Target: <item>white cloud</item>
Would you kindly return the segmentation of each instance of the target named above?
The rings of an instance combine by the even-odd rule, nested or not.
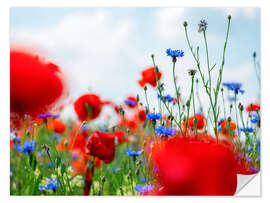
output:
[[[184,20],[189,22],[191,16],[194,16],[194,10],[193,12],[191,8],[165,8],[163,9],[158,9],[155,15],[155,28],[156,32],[155,32],[162,41],[169,42],[173,42],[178,41],[182,43],[185,42],[185,35],[183,25]],[[189,29],[188,28],[189,38],[193,40],[198,41],[202,39],[202,33],[198,33],[198,31],[197,26],[196,28]],[[220,40],[219,36],[212,32],[208,32],[207,34],[207,38],[209,43],[216,43]]]
[[[113,20],[110,12],[102,9],[91,13],[74,13],[64,17],[53,26],[47,27],[31,27],[15,30],[11,30],[11,42],[17,44],[27,45],[27,47],[34,47],[41,48],[47,52],[48,57],[63,67],[65,72],[69,73],[71,80],[71,95],[72,99],[76,99],[82,93],[88,92],[89,88],[94,92],[99,94],[104,99],[110,98],[119,102],[125,99],[117,95],[125,96],[137,87],[135,73],[139,71],[140,67],[136,59],[140,57],[136,50],[137,37],[133,35],[134,31],[134,22],[128,18],[124,18],[118,21]],[[129,64],[134,64],[133,66],[138,68],[129,67]],[[72,112],[69,107],[66,111],[70,113]],[[134,77],[134,82],[129,79]]]
[[[226,15],[230,15],[234,17],[232,18],[242,17],[255,18],[257,14],[258,10],[258,8],[221,8],[221,9]]]
[[[145,104],[144,91],[136,85],[142,69],[152,65],[150,55],[153,52],[156,56],[158,65],[163,73],[163,81],[166,85],[166,91],[174,96],[175,92],[172,77],[172,72],[171,59],[165,55],[166,46],[153,48],[150,43],[146,42],[143,33],[140,37],[135,35],[137,27],[136,19],[130,18],[122,18],[116,21],[110,10],[103,9],[99,9],[92,12],[76,12],[62,18],[52,26],[46,27],[22,27],[18,29],[11,29],[11,42],[22,42],[31,46],[41,47],[53,61],[65,68],[69,74],[71,81],[71,95],[72,99],[76,99],[80,94],[90,91],[98,94],[105,99],[111,99],[116,102],[120,103],[127,96],[131,93],[138,93]],[[158,9],[153,19],[153,30],[152,34],[159,46],[163,44],[167,46],[174,45],[179,45],[185,49],[185,57],[181,58],[177,63],[176,72],[179,78],[179,85],[181,85],[183,95],[187,98],[190,91],[191,79],[187,72],[188,69],[197,67],[187,48],[183,30],[182,23],[190,14],[190,9],[184,8],[166,8],[164,9]],[[249,64],[244,66],[224,70],[224,80],[231,81],[233,80],[242,82],[248,85],[246,80],[252,76],[252,69]],[[196,29],[189,29],[190,37],[194,46],[198,43],[201,50],[202,69],[205,70],[206,66],[202,33],[198,33]],[[220,41],[220,36],[213,31],[207,33],[209,47],[213,45],[215,52],[219,46],[222,49],[224,41],[224,35]],[[158,107],[156,97],[156,93],[149,87],[149,101],[152,101],[152,107]],[[207,95],[203,93],[203,87],[200,85],[200,91],[201,99],[204,105],[208,105],[208,100]],[[63,113],[63,115],[75,115],[71,104]],[[245,15],[252,16],[253,10],[247,10]],[[210,55],[211,64],[216,59]],[[230,10],[236,12],[244,12],[241,10]],[[110,114],[109,110],[105,110],[105,114]],[[103,115],[97,122],[104,118]]]
[[[156,13],[156,20],[155,24],[158,36],[159,34],[161,38],[170,38],[175,37],[175,35],[179,33],[179,29],[181,20],[181,17],[185,16],[186,12],[187,14],[187,9],[181,8],[166,8],[162,9],[159,9]]]

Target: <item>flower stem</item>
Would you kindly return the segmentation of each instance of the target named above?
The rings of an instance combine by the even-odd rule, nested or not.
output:
[[[178,107],[179,119],[179,123],[181,123],[181,108],[179,98],[180,97],[179,88],[177,88],[176,80],[175,67],[176,60],[173,60],[173,77],[174,83],[176,94],[176,100]],[[182,134],[182,128],[180,124],[180,131]]]
[[[188,121],[190,109],[190,105],[193,94],[194,80],[194,74],[192,77],[192,81],[191,92],[189,98],[187,102],[188,102],[187,109],[186,125],[186,130],[188,126]]]
[[[160,94],[161,98],[163,97],[161,89],[159,80],[158,79],[158,73],[155,63],[154,59],[154,55],[152,55],[152,59],[155,70],[156,80],[158,93]],[[171,117],[172,117],[178,127],[181,128],[181,126],[177,121],[170,110],[167,104],[165,103],[167,102],[162,101]]]

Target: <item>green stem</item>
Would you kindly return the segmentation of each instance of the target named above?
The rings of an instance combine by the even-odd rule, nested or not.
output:
[[[179,123],[181,123],[181,108],[179,98],[180,94],[179,93],[179,89],[177,87],[176,81],[175,66],[176,61],[177,60],[173,61],[173,77],[174,83],[176,94],[176,100],[178,107],[179,119]],[[180,124],[180,131],[182,134],[182,128]]]
[[[194,90],[193,93],[193,97],[192,95],[193,99],[192,98],[193,102],[193,106],[194,118],[194,122],[195,132],[197,135],[197,119],[196,114],[195,103]],[[194,81],[194,77],[193,75],[193,79]]]
[[[187,111],[186,124],[186,128],[187,130],[189,117],[190,105],[193,93],[194,81],[194,76],[192,76],[192,82],[191,91],[188,101]]]
[[[199,94],[199,93],[198,89],[199,91],[198,81],[196,84],[196,95],[200,106],[200,110],[204,115],[204,110],[202,104]]]
[[[237,98],[235,93],[234,105],[235,111],[236,120],[237,124],[237,129],[238,137],[240,137],[239,125],[238,118],[237,109],[236,100]]]
[[[210,90],[209,91],[211,96],[212,88],[211,82],[212,84],[211,79],[211,70],[210,72],[209,58],[208,47],[205,31],[205,30],[204,28],[203,33],[204,39],[206,51],[207,61],[208,74],[209,88]]]
[[[152,59],[155,70],[156,80],[158,93],[160,94],[161,98],[163,97],[162,92],[160,87],[160,83],[158,79],[158,74],[154,59],[154,56],[152,56]],[[167,104],[165,103],[167,102],[162,101],[171,117],[172,117],[178,127],[181,128],[181,126],[176,120],[169,108]]]

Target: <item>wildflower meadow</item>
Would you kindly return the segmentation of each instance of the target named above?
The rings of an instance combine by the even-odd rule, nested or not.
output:
[[[178,30],[184,33],[184,41],[189,49],[183,49],[181,44],[176,44],[177,49],[167,47],[161,51],[167,60],[167,68],[159,66],[159,54],[149,52],[144,63],[152,65],[141,69],[140,76],[126,79],[137,81],[136,86],[142,90],[143,95],[130,89],[130,94],[119,103],[96,91],[95,87],[72,100],[69,99],[72,83],[67,78],[61,66],[32,49],[28,49],[23,46],[12,45],[10,49],[10,195],[79,195],[92,196],[107,195],[128,196],[132,195],[141,196],[198,195],[230,196],[235,195],[238,185],[237,176],[242,175],[252,175],[260,172],[260,140],[261,114],[260,99],[255,99],[252,103],[244,104],[241,99],[249,91],[241,82],[224,80],[224,74],[229,72],[226,57],[232,53],[227,51],[233,31],[231,24],[234,20],[234,15],[228,15],[219,23],[223,30],[222,47],[217,48],[220,61],[213,61],[209,49],[208,30],[212,25],[203,17],[197,22],[184,21],[178,20]],[[254,76],[258,83],[254,84],[260,90],[260,62],[256,52],[251,52],[249,60],[253,60]],[[104,120],[103,124],[92,123],[100,117],[105,108],[110,109],[114,116]],[[175,71],[186,65],[181,61],[186,57],[191,57],[193,66],[186,72]],[[61,116],[68,104],[77,117],[65,119]],[[183,81],[178,78],[184,77],[190,83],[185,94],[182,88]],[[163,80],[166,75],[173,86],[173,91],[168,91],[168,84]],[[197,41],[192,38],[194,32],[203,45],[197,46]],[[189,24],[197,24],[196,30]],[[122,82],[115,81],[112,76],[111,83]],[[148,95],[155,93],[154,99]],[[95,78],[102,81],[104,78]],[[122,84],[128,89],[128,85]],[[126,77],[124,73],[121,77]]]

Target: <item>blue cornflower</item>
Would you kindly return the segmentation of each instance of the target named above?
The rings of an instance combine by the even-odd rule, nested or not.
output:
[[[198,32],[201,32],[206,30],[207,28],[208,23],[204,20],[200,20],[200,23],[198,24],[199,28]]]
[[[154,189],[154,186],[150,185],[147,185],[143,186],[139,184],[135,187],[135,189],[136,191],[141,193],[145,193],[150,192]]]
[[[100,132],[106,133],[107,131],[108,133],[108,129],[104,128],[99,130],[101,131]]]
[[[32,153],[34,149],[36,143],[35,140],[31,140],[33,141],[27,141],[23,144],[22,149],[22,153],[25,154]]]
[[[53,114],[49,112],[42,114],[38,114],[38,118],[43,119],[51,118],[51,117],[55,118],[59,118],[61,116],[58,114]]]
[[[81,128],[81,131],[87,131],[88,130],[88,126],[87,125],[83,125]]]
[[[135,156],[140,156],[142,153],[142,151],[139,151],[137,152],[130,149],[127,150],[127,155],[130,156],[134,157]]]
[[[124,103],[129,106],[133,106],[132,107],[137,105],[137,102],[133,100],[129,99],[125,99],[127,100],[124,100]]]
[[[241,89],[242,85],[241,83],[231,82],[223,82],[223,86],[227,87],[228,90],[234,91],[235,94],[238,94],[240,92],[242,95],[244,92],[245,91]]]
[[[250,133],[252,133],[254,129],[250,127],[246,128],[240,128],[241,133],[242,132],[246,132],[246,131]]]
[[[17,152],[21,152],[21,145],[17,144],[13,144],[13,148],[16,149]]]
[[[184,52],[181,50],[173,50],[169,48],[169,49],[166,50],[167,56],[171,56],[172,58],[183,57],[184,56]]]
[[[57,165],[55,163],[49,162],[48,161],[47,166],[48,168],[55,167]]]
[[[40,191],[44,191],[45,190],[45,186],[41,184],[40,183],[39,188]]]
[[[255,173],[256,171],[254,167],[252,166],[250,166],[249,169],[250,172]]]
[[[55,178],[53,179],[49,179],[49,183],[47,184],[45,189],[50,190],[51,190],[55,191],[57,188],[57,179]]]
[[[252,113],[251,116],[252,116],[250,121],[252,122],[250,123],[258,123],[260,119],[258,114],[256,113]]]
[[[159,120],[161,118],[161,114],[159,113],[150,113],[152,114],[147,114],[146,119],[149,120],[153,120],[151,121],[155,120]]]
[[[22,141],[21,140],[21,138],[17,136],[13,139],[13,141],[18,142]]]
[[[176,129],[171,128],[163,126],[158,126],[155,130],[156,133],[161,136],[172,136],[176,134]]]
[[[57,142],[60,142],[60,135],[58,133],[54,133],[53,135]]]
[[[162,96],[159,94],[157,95],[158,99],[162,100],[164,102],[169,102],[169,103],[173,101],[175,99],[169,95],[169,94],[165,96]]]

